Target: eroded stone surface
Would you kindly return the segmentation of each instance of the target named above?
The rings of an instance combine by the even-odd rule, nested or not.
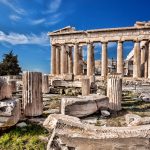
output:
[[[82,96],[75,98],[62,98],[61,103],[61,113],[64,114],[72,116],[80,117],[87,116],[96,112],[101,109],[108,109],[109,105],[109,101],[108,97],[96,94],[92,94],[88,96]]]
[[[150,127],[150,117],[141,117],[137,115],[133,114],[128,114],[125,116],[126,122],[126,124],[129,126],[136,126],[149,124]]]
[[[0,78],[0,100],[2,100],[6,98],[11,98],[12,94],[10,86],[9,86],[5,80]]]
[[[85,148],[91,150],[89,149],[99,150],[97,149],[102,148],[102,150],[106,149],[117,148],[124,148],[128,150],[129,149],[133,148],[137,149],[140,144],[140,148],[150,148],[149,142],[150,134],[150,126],[148,125],[139,126],[135,127],[97,127],[93,125],[90,125],[81,123],[79,119],[75,117],[67,116],[60,114],[57,115],[55,114],[52,115],[48,116],[49,117],[45,120],[43,125],[49,130],[52,131],[52,135],[49,141],[49,143],[47,149],[50,149],[52,145],[53,141],[56,137],[61,141],[61,143],[67,147],[72,147],[83,150],[81,149]]]
[[[20,101],[18,100],[8,99],[10,100],[6,100],[0,101],[0,128],[6,128],[14,125],[19,121],[21,114],[21,110]]]

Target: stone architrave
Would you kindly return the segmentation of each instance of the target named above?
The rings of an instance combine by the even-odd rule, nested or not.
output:
[[[121,110],[122,93],[122,80],[121,75],[109,75],[107,81],[107,95],[109,98],[109,108],[112,110],[117,111]]]
[[[29,116],[33,117],[34,116],[38,116],[42,114],[43,113],[43,109],[42,94],[42,73],[38,72],[24,72],[23,75],[23,96],[22,94],[23,102],[23,111],[25,116]]]

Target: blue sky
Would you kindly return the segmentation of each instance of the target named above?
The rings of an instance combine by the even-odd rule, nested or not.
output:
[[[150,4],[150,0],[0,0],[0,62],[2,59],[3,54],[7,53],[12,50],[18,55],[20,64],[23,70],[41,71],[45,73],[50,73],[50,48],[49,37],[47,36],[47,32],[59,29],[69,25],[76,27],[77,30],[82,30],[102,28],[120,27],[129,26],[133,26],[136,21],[150,21],[150,10],[149,8]],[[116,43],[109,43],[109,57],[112,58],[112,57],[116,58]],[[124,58],[129,52],[133,48],[133,43],[129,43],[125,42],[124,45]],[[98,59],[100,58],[100,53],[101,49],[100,45],[96,45],[95,52],[95,58]]]

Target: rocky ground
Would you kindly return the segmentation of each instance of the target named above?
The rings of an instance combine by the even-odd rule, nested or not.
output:
[[[0,150],[6,150],[10,149],[10,145],[12,150],[17,150],[17,149],[21,150],[26,149],[38,150],[42,150],[46,149],[46,147],[48,140],[48,132],[42,126],[42,124],[46,117],[50,114],[59,113],[60,111],[60,102],[62,97],[70,97],[70,96],[54,94],[44,94],[43,97],[44,111],[42,116],[35,118],[30,118],[26,120],[22,120],[21,123],[23,122],[27,125],[19,126],[15,126],[9,129],[3,133],[1,130],[0,135]],[[98,112],[92,115],[85,118],[81,118],[82,122],[87,122],[85,123],[93,124],[96,126],[112,126],[116,127],[121,126],[127,126],[125,120],[125,115],[133,113],[143,117],[150,116],[150,102],[145,102],[141,100],[136,99],[139,95],[138,96],[135,92],[125,91],[127,92],[123,92],[122,109],[122,110],[117,113],[110,112],[112,114],[108,117],[106,117]]]

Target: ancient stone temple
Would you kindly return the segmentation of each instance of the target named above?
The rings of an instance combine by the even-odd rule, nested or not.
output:
[[[146,77],[150,78],[150,53],[148,53],[150,46],[150,22],[136,22],[135,26],[129,27],[116,28],[104,29],[99,29],[82,31],[78,31],[74,28],[69,26],[59,30],[49,33],[51,45],[51,74],[56,76],[57,75],[74,74],[75,76],[79,75],[83,75],[83,63],[84,61],[82,55],[83,46],[87,44],[87,71],[86,76],[92,76],[95,72],[94,47],[94,43],[102,43],[101,66],[101,76],[106,77],[108,73],[108,42],[117,42],[117,69],[116,73],[124,75],[123,68],[123,43],[126,41],[130,41],[134,42],[134,47],[133,70],[133,77],[135,78]],[[140,44],[142,43],[145,43],[141,48]]]

